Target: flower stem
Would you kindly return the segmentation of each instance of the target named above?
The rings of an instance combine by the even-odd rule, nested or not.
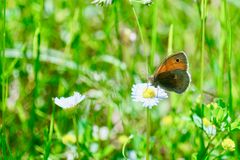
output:
[[[51,148],[52,138],[53,131],[54,125],[55,110],[55,105],[53,105],[53,108],[51,118],[49,129],[49,133],[47,143],[45,147],[44,160],[47,160],[49,156]]]
[[[119,25],[119,17],[118,12],[119,14],[118,7],[118,2],[117,0],[114,4],[114,18],[115,24],[114,22],[115,28],[115,30],[118,42],[118,57],[121,61],[123,59],[122,52],[122,48],[120,36]]]
[[[201,4],[200,8],[201,8],[200,12],[201,22],[201,56],[201,64],[200,81],[200,89],[201,93],[200,98],[200,102],[202,114],[202,119],[204,116],[204,108],[203,101],[204,103],[203,91],[204,73],[204,67],[205,63],[204,62],[205,44],[205,32],[206,16],[207,4],[207,0],[201,0]],[[199,154],[198,152],[198,157],[203,157],[205,154],[205,149],[206,151],[204,140],[204,135],[203,137],[204,132],[201,132],[200,140],[201,144]],[[203,129],[203,125],[202,123],[202,127]],[[203,122],[203,119],[202,120]]]
[[[78,118],[77,114],[75,112],[75,116],[73,118],[74,131],[76,139],[76,145],[78,154],[78,158],[80,158],[80,153],[79,142],[79,138],[78,134],[79,134],[78,122],[77,118]]]
[[[231,22],[229,16],[227,0],[224,0],[223,3],[224,7],[225,23],[225,33],[227,38],[226,47],[227,45],[228,61],[228,72],[227,70],[228,74],[229,90],[229,94],[227,95],[229,95],[228,99],[229,103],[228,108],[228,112],[229,112],[232,119],[234,119],[233,107],[232,106],[233,101],[232,94],[232,82],[231,69],[231,65],[232,49],[232,37]]]
[[[202,33],[201,38],[201,72],[200,76],[201,74],[200,82],[201,98],[201,102],[203,102],[203,89],[204,73],[204,60],[205,44],[205,30],[206,14],[207,0],[202,0],[201,3],[201,35]]]
[[[35,33],[33,39],[33,57],[35,58],[34,63],[34,81],[33,96],[32,107],[30,113],[30,118],[28,122],[31,138],[32,143],[34,143],[36,137],[35,136],[35,131],[34,133],[36,119],[37,115],[36,116],[37,105],[36,101],[38,97],[39,93],[39,74],[40,68],[41,46],[41,31],[42,17],[44,10],[44,0],[41,0],[40,3],[41,8],[38,14],[38,27],[36,28]]]
[[[0,84],[1,92],[1,109],[2,113],[1,116],[2,122],[0,128],[0,138],[2,142],[1,143],[1,150],[0,152],[2,153],[3,157],[7,157],[7,152],[8,146],[6,134],[6,101],[8,96],[7,95],[8,86],[7,82],[7,78],[2,75],[4,75],[5,65],[5,48],[6,30],[6,0],[2,0],[0,6],[0,17],[2,21],[1,20],[0,27],[0,66],[1,86]],[[10,150],[9,153],[11,154]]]
[[[142,31],[140,23],[138,18],[137,15],[136,11],[132,4],[130,0],[129,1],[131,5],[134,16],[136,20],[140,36],[142,45],[143,45],[143,51],[146,55],[146,66],[147,78],[149,75],[148,74],[149,70],[148,63],[148,55],[146,51],[145,50],[145,44]]]
[[[152,22],[152,34],[151,45],[150,60],[150,71],[152,71],[154,66],[154,55],[156,50],[157,34],[157,28],[158,12],[159,8],[158,7],[159,1],[156,1],[154,5],[153,15]]]
[[[151,119],[150,108],[147,108],[147,129],[146,144],[146,160],[149,160],[149,156],[150,146],[150,138],[151,124]]]
[[[171,55],[173,51],[173,30],[174,26],[172,23],[170,26],[168,38],[168,55]]]

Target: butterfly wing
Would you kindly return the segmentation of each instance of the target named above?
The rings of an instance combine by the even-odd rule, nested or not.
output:
[[[164,60],[162,64],[158,67],[154,74],[155,75],[159,74],[163,72],[171,71],[177,69],[183,70],[187,70],[188,68],[188,63],[187,58],[184,52],[182,52],[184,51],[180,52],[176,54],[170,56]]]
[[[173,55],[164,60],[163,62],[158,68],[155,72],[152,81],[153,85],[156,86],[158,85],[167,90],[177,92],[175,93],[180,93],[184,92],[187,88],[190,82],[190,76],[188,72],[187,71],[188,67],[188,63],[187,58],[184,52],[180,52],[178,53]]]
[[[159,74],[155,77],[154,78],[155,86],[158,85],[165,89],[169,91],[173,91],[180,94],[181,93],[183,93],[187,88],[190,82],[190,77],[187,71],[177,69],[177,70],[170,71],[166,72],[163,72]]]

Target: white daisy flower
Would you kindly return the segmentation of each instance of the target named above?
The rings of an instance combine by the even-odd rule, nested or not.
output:
[[[76,92],[74,92],[74,95],[66,98],[65,97],[57,98],[58,97],[54,98],[54,103],[60,107],[64,109],[70,108],[75,106],[83,100],[85,99],[85,95],[81,95],[80,93]]]
[[[140,102],[142,102],[144,107],[148,107],[151,108],[156,105],[157,105],[160,99],[164,99],[169,97],[168,96],[166,92],[162,89],[159,87],[157,87],[157,88],[153,86],[149,83],[139,83],[141,84],[137,84],[133,85],[132,90],[132,95],[133,101]]]

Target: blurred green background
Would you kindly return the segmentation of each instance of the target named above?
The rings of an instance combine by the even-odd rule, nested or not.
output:
[[[161,102],[151,110],[151,123],[150,154],[152,159],[239,159],[240,149],[239,122],[240,86],[239,82],[240,46],[240,11],[240,0],[208,0],[206,5],[205,38],[202,39],[203,28],[201,16],[202,12],[200,0],[159,0],[147,5],[134,1],[130,2],[126,0],[114,0],[112,4],[100,6],[84,0],[18,0],[6,1],[6,11],[4,16],[4,0],[1,0],[1,120],[1,148],[0,155],[1,159],[100,159],[144,159],[146,144],[146,120],[145,109],[138,103],[133,102],[131,98],[131,88],[133,84],[147,81],[148,76],[152,75],[155,69],[166,56],[177,51],[185,51],[189,60],[189,70],[192,79],[189,89],[183,94],[168,93],[170,98]],[[192,114],[196,113],[201,117],[206,117],[208,111],[203,112],[206,105],[215,101],[223,110],[221,116],[227,114],[227,118],[220,121],[227,123],[228,129],[222,130],[218,121],[214,117],[220,116],[210,111],[209,120],[217,126],[217,136],[213,140],[204,134],[202,130],[196,126],[192,120]],[[88,97],[78,105],[78,109],[74,111],[66,111],[54,105],[52,98],[63,96],[67,97],[72,95],[75,90]],[[227,136],[234,140],[236,147],[234,152],[225,151],[221,146],[221,140]],[[79,133],[79,147],[74,142],[74,124],[72,119],[76,114]],[[54,114],[52,138],[49,140],[49,126]],[[123,155],[122,151],[124,143],[126,147]],[[141,39],[140,29],[144,40],[144,44]],[[127,142],[130,135],[134,137]],[[201,60],[201,52],[205,56]]]

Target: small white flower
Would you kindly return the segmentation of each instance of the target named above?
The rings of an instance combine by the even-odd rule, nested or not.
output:
[[[128,28],[123,28],[122,33],[122,39],[125,43],[134,42],[136,41],[137,37],[136,33],[130,29]]]
[[[215,136],[216,134],[216,129],[215,125],[208,125],[210,126],[205,126],[203,127],[205,132],[207,133],[207,135],[211,136]]]
[[[210,122],[207,118],[204,117],[202,120],[203,124],[203,128],[204,130],[207,134],[207,135],[211,136],[215,136],[216,134],[216,126]]]
[[[206,118],[201,119],[197,114],[193,114],[193,120],[196,125],[200,128],[204,127],[203,128],[203,129],[206,133],[207,135],[211,136],[215,136],[216,134],[216,126],[213,124]]]
[[[73,160],[78,158],[77,148],[74,146],[68,146],[66,152],[63,154],[65,155],[67,160]]]
[[[75,106],[79,103],[84,99],[85,99],[85,95],[81,95],[80,93],[76,92],[74,92],[74,95],[66,98],[65,97],[57,98],[58,97],[54,98],[54,103],[60,107],[64,109],[70,108]]]
[[[99,138],[102,140],[107,140],[109,135],[109,131],[107,127],[105,126],[104,126],[100,128],[99,131]]]
[[[149,83],[139,83],[141,84],[137,84],[133,85],[132,90],[132,95],[133,101],[140,102],[142,102],[144,107],[148,107],[151,108],[156,105],[157,105],[160,99],[164,99],[169,97],[168,96],[164,90],[159,87],[157,87],[157,88],[153,86]]]
[[[95,0],[91,3],[96,4],[101,6],[106,5],[111,5],[112,4],[112,0]]]
[[[129,38],[132,42],[136,41],[137,37],[136,33],[135,32],[131,32],[129,36]]]

